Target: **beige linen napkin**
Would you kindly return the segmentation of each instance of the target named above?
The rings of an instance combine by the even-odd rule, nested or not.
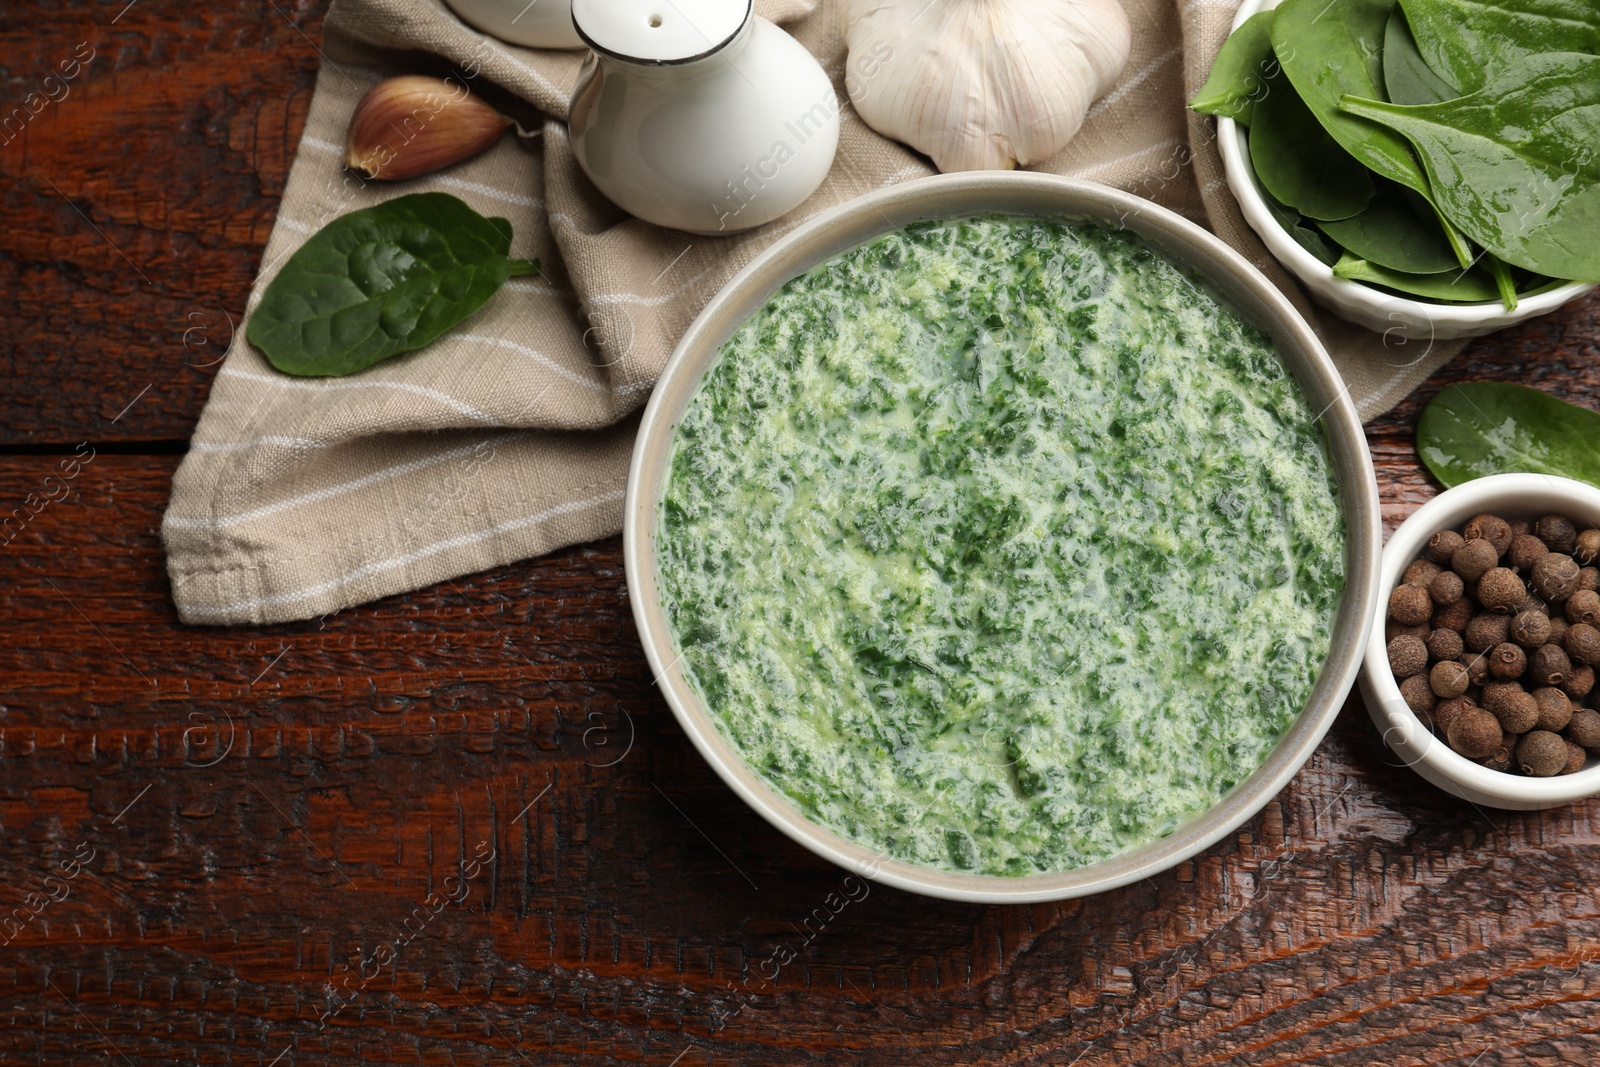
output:
[[[485,309],[426,349],[341,379],[296,379],[277,373],[241,336],[223,364],[175,483],[163,530],[174,599],[183,622],[243,624],[303,619],[617,532],[620,527],[626,467],[639,408],[678,337],[719,285],[773,240],[820,210],[881,186],[933,172],[925,158],[867,129],[849,106],[844,87],[844,4],[831,0],[757,0],[757,12],[782,23],[823,62],[844,104],[838,157],[825,184],[792,215],[744,235],[707,238],[655,227],[629,217],[595,191],[575,164],[563,124],[580,54],[521,49],[466,28],[439,0],[336,0],[326,22],[322,66],[302,139],[249,306],[288,256],[315,230],[340,214],[418,189],[445,191],[514,224],[513,255],[542,259],[543,275],[511,280]],[[1148,197],[1210,227],[1269,275],[1318,327],[1365,419],[1392,407],[1461,345],[1387,347],[1380,337],[1316,311],[1250,232],[1225,186],[1211,121],[1185,111],[1230,25],[1238,0],[1123,0],[1134,30],[1132,56],[1117,85],[1092,108],[1080,134],[1039,170],[1101,181]],[[497,102],[521,100],[537,138],[508,137],[490,152],[444,172],[399,185],[365,184],[340,169],[345,126],[358,100],[383,77],[446,67]]]

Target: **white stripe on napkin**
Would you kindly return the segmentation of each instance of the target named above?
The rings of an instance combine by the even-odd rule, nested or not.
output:
[[[262,518],[301,505],[320,502],[345,493],[410,473],[481,450],[485,442],[479,441],[474,443],[375,471],[361,477],[306,493],[296,497],[225,516],[195,517],[167,516],[162,525],[178,529],[212,529],[225,527]]]
[[[321,379],[302,379],[281,375],[264,375],[225,366],[217,375],[275,384],[283,388],[297,388],[317,390],[377,388],[389,388],[432,398],[477,421],[492,425],[496,421],[485,412],[432,388],[409,383],[375,379],[354,381]]]
[[[529,516],[437,542],[403,555],[365,564],[334,579],[288,592],[243,600],[221,605],[191,604],[188,613],[200,617],[238,617],[270,605],[289,603],[321,595],[368,576],[408,565],[433,555],[480,542],[578,510],[623,499],[626,490],[618,489],[585,500],[563,503]]]
[[[190,451],[200,453],[223,452],[246,450],[263,445],[268,445],[309,450],[325,447],[331,442],[309,438],[269,434],[245,440],[221,442],[206,442],[196,441],[191,444]]]
[[[505,338],[474,334],[447,335],[448,339],[503,348],[533,357],[536,361],[559,375],[575,383],[600,392],[609,392],[609,385],[576,373],[537,350]]]

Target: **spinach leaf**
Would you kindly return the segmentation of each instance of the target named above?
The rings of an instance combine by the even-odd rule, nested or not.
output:
[[[1378,194],[1364,211],[1347,219],[1319,223],[1320,229],[1354,256],[1386,268],[1413,274],[1432,274],[1458,268],[1457,258],[1448,239],[1425,201],[1419,205],[1425,214],[1420,214],[1405,194],[1417,195],[1395,183],[1382,182]]]
[[[1391,102],[1406,105],[1435,103],[1463,95],[1462,91],[1434,72],[1423,58],[1401,7],[1396,7],[1389,16],[1384,39],[1382,62],[1386,98]]]
[[[1485,254],[1486,266],[1494,280],[1506,311],[1514,311],[1518,305],[1516,285],[1512,275],[1512,267],[1491,254]]]
[[[1331,220],[1347,218],[1363,210],[1375,193],[1369,171],[1321,127],[1283,75],[1268,80],[1265,93],[1256,103],[1248,140],[1253,169],[1262,186],[1281,202],[1314,219]]]
[[[1453,101],[1407,107],[1372,99],[1346,98],[1342,106],[1350,113],[1382,123],[1403,134],[1417,150],[1432,185],[1434,201],[1449,220],[1495,256],[1527,270],[1565,279],[1600,280],[1600,119],[1600,57],[1569,53],[1551,53],[1521,59],[1477,92]]]
[[[1395,0],[1283,0],[1270,27],[1274,49],[1284,72],[1312,113],[1331,136],[1372,171],[1428,196],[1428,182],[1405,139],[1391,130],[1340,109],[1339,102],[1346,95],[1377,99],[1383,96],[1382,52],[1387,25]]]
[[[1305,224],[1306,220],[1296,211],[1277,201],[1270,193],[1262,189],[1262,198],[1268,209],[1280,226],[1303,248],[1323,263],[1331,267],[1340,257],[1340,249],[1328,241],[1321,233]]]
[[[505,219],[486,219],[456,197],[440,193],[416,193],[341,216],[316,233],[294,253],[268,287],[249,323],[247,337],[279,371],[300,376],[333,376],[353,373],[391,356],[422,347],[482,307],[511,275],[535,273],[538,262],[509,258],[511,227]]]
[[[1496,74],[1527,56],[1551,52],[1600,53],[1600,7],[1591,0],[1399,0],[1413,30],[1419,53],[1432,69],[1467,93],[1480,89]],[[1405,104],[1432,102],[1401,99],[1390,91],[1389,100]]]
[[[1453,270],[1429,274],[1410,273],[1392,270],[1364,260],[1347,252],[1332,269],[1336,277],[1378,285],[1404,294],[1418,296],[1435,301],[1474,303],[1496,300],[1499,294],[1494,279],[1481,269],[1467,271]]]
[[[1559,475],[1600,486],[1600,412],[1572,405],[1534,389],[1503,383],[1479,382],[1450,386],[1435,396],[1420,415],[1416,441],[1418,453],[1433,474],[1447,487],[1490,474],[1525,472]]]
[[[1267,80],[1278,71],[1270,40],[1270,27],[1275,12],[1268,10],[1256,14],[1240,25],[1224,42],[1214,62],[1207,80],[1188,106],[1197,112],[1232,118],[1246,126],[1250,125],[1255,104],[1265,91]]]

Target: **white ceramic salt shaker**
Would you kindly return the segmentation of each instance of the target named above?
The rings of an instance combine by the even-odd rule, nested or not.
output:
[[[570,106],[569,129],[576,158],[593,183],[619,207],[648,222],[701,234],[724,234],[752,228],[784,215],[804,201],[826,178],[838,144],[839,103],[823,68],[801,44],[774,24],[753,14],[752,0],[572,0],[574,25],[593,51],[583,66]]]
[[[558,49],[579,49],[586,46],[573,27],[570,0],[445,0],[465,23],[485,33],[511,43],[531,47]]]

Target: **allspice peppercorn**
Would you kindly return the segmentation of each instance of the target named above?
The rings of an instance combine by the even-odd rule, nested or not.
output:
[[[1436,703],[1432,710],[1432,715],[1437,732],[1442,735],[1447,734],[1450,726],[1463,711],[1479,707],[1471,698],[1464,696]]]
[[[1537,728],[1553,731],[1559,731],[1567,727],[1573,715],[1574,710],[1569,698],[1558,689],[1551,687],[1541,687],[1533,692],[1538,711]]]
[[[1437,699],[1433,692],[1427,675],[1420,673],[1403,680],[1399,686],[1400,693],[1407,706],[1414,712],[1421,714],[1432,711],[1437,703]]]
[[[1438,565],[1427,560],[1419,559],[1410,564],[1402,576],[1401,584],[1419,586],[1423,588],[1427,588],[1435,576],[1444,569]]]
[[[1447,629],[1436,629],[1431,631],[1425,640],[1425,648],[1428,655],[1437,660],[1455,660],[1460,658],[1465,650],[1461,635],[1455,631]]]
[[[1530,579],[1536,593],[1550,604],[1564,602],[1577,588],[1580,567],[1572,557],[1552,551],[1537,561],[1531,569]]]
[[[1397,679],[1404,679],[1421,673],[1428,668],[1429,652],[1424,642],[1414,637],[1398,637],[1388,643],[1387,650],[1391,670]]]
[[[1570,626],[1564,638],[1562,647],[1570,659],[1574,663],[1590,666],[1600,665],[1600,629],[1588,623],[1577,623]]]
[[[1443,661],[1434,665],[1429,675],[1430,685],[1436,695],[1442,699],[1449,699],[1463,695],[1469,687],[1469,679],[1467,669],[1457,661]]]
[[[1466,540],[1483,539],[1490,542],[1498,555],[1503,554],[1508,550],[1514,537],[1510,524],[1504,519],[1488,512],[1472,517],[1463,527],[1461,533]]]
[[[1491,681],[1484,685],[1481,701],[1484,708],[1494,714],[1499,715],[1509,706],[1509,702],[1517,695],[1525,692],[1522,685],[1515,681]]]
[[[1526,775],[1540,777],[1554,776],[1562,771],[1567,761],[1567,751],[1565,741],[1558,735],[1549,731],[1535,730],[1525,735],[1517,744],[1515,754],[1517,764]]]
[[[1588,709],[1582,709],[1573,713],[1570,721],[1565,730],[1565,737],[1586,749],[1600,749],[1600,712]]]
[[[1390,597],[1389,605],[1391,617],[1396,621],[1406,625],[1418,625],[1429,621],[1434,607],[1427,591],[1416,586],[1403,585],[1396,588]]]
[[[1442,571],[1431,580],[1427,587],[1432,603],[1441,606],[1448,606],[1460,600],[1465,591],[1465,584],[1462,578],[1452,571]]]
[[[1514,680],[1521,677],[1526,667],[1526,656],[1522,647],[1510,642],[1504,642],[1494,647],[1489,654],[1489,665],[1491,676],[1501,680]]]
[[[1567,679],[1557,686],[1574,701],[1582,700],[1593,691],[1596,681],[1596,673],[1594,667],[1587,665],[1581,665],[1573,668]]]
[[[1466,652],[1457,658],[1468,671],[1469,687],[1479,687],[1487,683],[1491,679],[1489,658],[1486,654],[1474,652]]]
[[[1600,619],[1600,593],[1588,590],[1578,590],[1571,595],[1566,602],[1564,614],[1569,624],[1596,624]]]
[[[1499,557],[1493,545],[1483,538],[1468,540],[1451,557],[1451,569],[1469,583],[1475,582],[1491,569],[1497,565]]]
[[[1545,644],[1562,644],[1569,625],[1563,616],[1548,617],[1550,634]]]
[[[1536,611],[1524,611],[1513,617],[1508,632],[1510,639],[1525,649],[1534,649],[1548,642],[1550,631],[1550,620],[1546,614]]]
[[[1426,550],[1427,558],[1438,564],[1448,565],[1454,553],[1466,540],[1458,533],[1449,529],[1432,534]]]
[[[1600,567],[1588,566],[1579,569],[1578,591],[1591,591],[1600,592]]]
[[[1574,550],[1577,532],[1572,522],[1563,516],[1549,515],[1536,520],[1533,531],[1548,547],[1554,553],[1569,554]]]
[[[1475,613],[1475,607],[1468,598],[1464,597],[1453,604],[1437,608],[1431,618],[1432,627],[1438,629],[1450,629],[1462,633]]]
[[[1490,613],[1477,613],[1469,623],[1464,632],[1464,641],[1467,648],[1473,651],[1485,652],[1506,640],[1509,634],[1510,616]]]
[[[1502,743],[1502,730],[1495,716],[1480,708],[1472,707],[1461,710],[1447,729],[1447,743],[1458,753],[1469,758],[1478,759],[1490,756]]]
[[[1584,565],[1600,562],[1600,529],[1591,528],[1581,531],[1576,535],[1574,548],[1572,554],[1577,562]]]
[[[1568,759],[1566,765],[1560,773],[1565,774],[1570,774],[1582,769],[1587,762],[1587,753],[1583,748],[1568,740],[1564,740],[1568,753]]]
[[[1500,710],[1493,712],[1504,730],[1513,734],[1521,734],[1533,729],[1538,723],[1538,705],[1533,695],[1522,691],[1509,694],[1500,704]]]
[[[1512,747],[1503,742],[1492,756],[1476,761],[1488,769],[1503,772],[1510,771],[1513,761],[1513,754]]]
[[[1427,623],[1415,626],[1405,626],[1389,618],[1385,624],[1385,642],[1401,636],[1411,636],[1423,641],[1433,631],[1433,627]]]
[[[1547,644],[1535,650],[1529,658],[1527,673],[1535,684],[1541,686],[1558,686],[1565,680],[1572,670],[1572,665],[1569,657],[1562,647],[1551,644]]]
[[[1540,558],[1550,550],[1541,539],[1529,534],[1515,536],[1506,555],[1507,564],[1525,573]]]
[[[1482,607],[1497,614],[1512,615],[1520,609],[1526,596],[1526,588],[1516,572],[1507,567],[1495,567],[1486,572],[1479,581],[1476,591],[1477,598]]]

